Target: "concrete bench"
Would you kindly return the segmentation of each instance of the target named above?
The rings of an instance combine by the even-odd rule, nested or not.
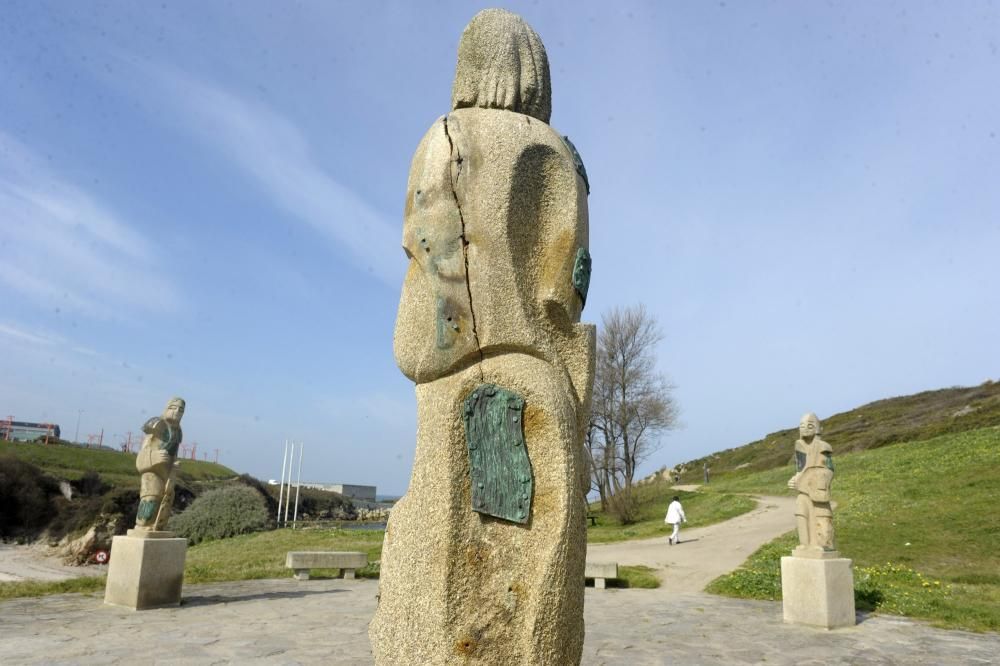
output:
[[[294,570],[294,577],[298,580],[309,580],[309,570],[315,568],[332,569],[341,569],[345,579],[355,579],[355,569],[362,568],[368,564],[367,555],[362,552],[311,551],[291,551],[286,554],[286,567]]]
[[[587,561],[585,567],[585,578],[590,578],[594,579],[594,587],[597,589],[605,589],[606,585],[606,579],[618,579],[618,563],[603,563]]]

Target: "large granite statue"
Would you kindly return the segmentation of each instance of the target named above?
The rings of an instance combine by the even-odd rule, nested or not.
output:
[[[140,501],[137,514],[136,530],[155,531],[161,530],[170,516],[174,494],[174,468],[182,433],[180,423],[185,407],[185,401],[176,396],[168,402],[161,417],[150,418],[143,426],[144,439],[136,460],[136,468],[141,473],[140,492]]]
[[[795,443],[795,461],[797,473],[788,481],[788,486],[798,491],[796,502],[796,516],[800,548],[818,551],[834,551],[831,498],[830,493],[833,476],[832,447],[818,436],[822,429],[816,414],[806,413],[800,421],[799,428],[800,437]]]
[[[539,37],[519,16],[492,8],[477,14],[461,36],[450,113],[436,121],[419,144],[410,170],[402,242],[410,263],[402,291],[394,339],[395,358],[403,373],[415,382],[418,406],[417,449],[408,493],[391,511],[382,555],[379,605],[369,629],[376,664],[572,664],[580,661],[583,637],[583,587],[586,544],[582,440],[593,379],[595,329],[579,322],[590,279],[586,171],[573,146],[548,125],[551,105],[548,59]]]
[[[172,398],[167,404],[162,416],[149,419],[143,426],[144,440],[136,460],[136,467],[140,474],[140,499],[135,529],[129,529],[126,535],[113,537],[105,594],[105,603],[138,610],[179,605],[181,598],[187,540],[163,529],[172,509],[175,461],[182,436],[180,422],[186,406],[182,398]]]

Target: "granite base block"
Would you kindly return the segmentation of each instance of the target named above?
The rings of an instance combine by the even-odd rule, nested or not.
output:
[[[787,556],[781,558],[781,572],[783,603],[783,616],[785,622],[831,629],[856,625],[852,560],[844,558],[821,559]]]
[[[117,536],[113,538],[105,595],[105,603],[140,610],[180,605],[187,544],[186,539],[165,537],[143,538],[132,536]]]

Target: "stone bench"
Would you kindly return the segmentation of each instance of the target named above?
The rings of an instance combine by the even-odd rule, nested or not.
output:
[[[590,578],[594,579],[594,587],[597,589],[605,589],[607,579],[618,579],[618,563],[604,563],[587,561],[585,567],[585,578]]]
[[[368,562],[366,554],[362,552],[326,551],[291,551],[286,554],[285,567],[295,570],[294,577],[298,580],[309,580],[309,570],[315,568],[330,569],[341,569],[344,579],[355,579],[355,569],[363,568]]]

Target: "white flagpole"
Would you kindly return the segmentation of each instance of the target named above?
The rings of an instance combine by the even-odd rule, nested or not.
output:
[[[287,527],[289,508],[291,501],[291,480],[293,472],[292,467],[294,462],[295,442],[291,441],[291,451],[289,459],[288,472],[288,487],[284,509],[284,523]]]
[[[283,455],[283,460],[281,477],[279,495],[279,500],[276,521],[280,526],[281,520],[281,511],[283,499],[286,465],[288,454],[288,441],[286,438],[285,443],[285,449]]]
[[[298,471],[296,487],[295,504],[293,515],[293,528],[294,530],[297,519],[297,512],[299,501],[299,497],[301,485],[301,476],[302,460],[304,443],[300,442],[299,445],[299,454]]]

